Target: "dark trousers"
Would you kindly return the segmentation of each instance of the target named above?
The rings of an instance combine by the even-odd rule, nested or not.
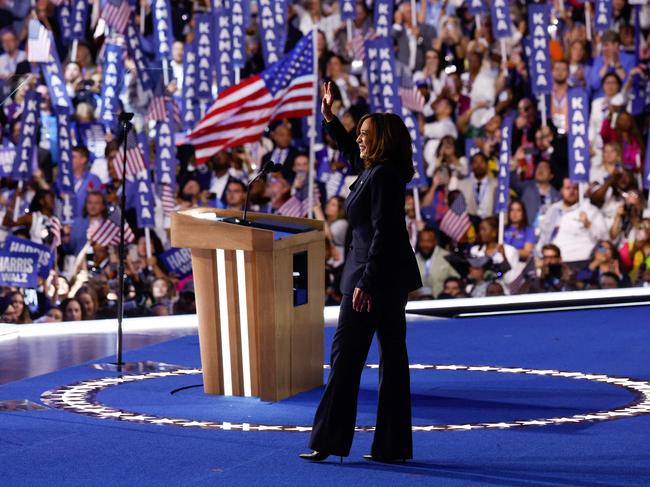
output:
[[[378,338],[380,356],[379,373],[379,389],[376,427],[371,452],[374,456],[387,458],[402,459],[412,459],[412,440],[410,386],[408,358],[406,346],[405,296],[383,296],[373,301],[373,312],[358,313],[352,309],[352,296],[344,295],[341,303],[338,326],[333,339],[330,364],[331,368],[327,385],[316,413],[309,446],[314,450],[347,457],[351,447],[356,421],[358,391],[361,375],[375,330]]]

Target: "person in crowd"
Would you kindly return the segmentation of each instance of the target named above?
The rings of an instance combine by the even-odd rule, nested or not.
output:
[[[548,292],[570,291],[576,289],[575,280],[575,274],[567,264],[563,261],[560,248],[553,244],[545,244],[541,250],[541,264],[537,278],[527,279],[517,293],[522,294]]]
[[[460,153],[456,139],[450,135],[446,135],[441,138],[435,154],[435,158],[432,165],[429,165],[426,170],[427,177],[432,177],[436,168],[445,166],[450,174],[449,188],[452,190],[456,188],[459,180],[465,178],[468,174],[468,162],[466,157]]]
[[[624,286],[620,278],[616,273],[612,272],[606,272],[601,274],[598,282],[598,289],[616,289]]]
[[[84,319],[87,320],[92,320],[96,318],[96,315],[99,308],[99,300],[96,292],[92,286],[85,285],[78,289],[74,296],[81,305],[83,309]]]
[[[23,226],[27,228],[29,233],[29,239],[36,243],[57,247],[60,243],[60,223],[58,219],[54,214],[55,198],[53,191],[44,189],[38,189],[35,193],[30,203],[28,213],[20,216],[14,221],[14,210],[18,193],[19,192],[15,192],[11,202],[8,207],[3,220],[3,225],[7,227],[18,227]]]
[[[65,86],[67,94],[71,99],[75,98],[78,90],[83,80],[83,77],[80,65],[75,62],[70,62],[65,65],[63,76],[64,76]]]
[[[629,270],[629,276],[630,282],[634,285],[643,285],[644,280],[649,281],[644,275],[650,276],[650,218],[644,218],[639,222],[630,235],[619,248],[622,263],[625,268]]]
[[[443,64],[440,58],[440,51],[430,48],[425,51],[425,60],[423,68],[417,71],[413,74],[413,80],[417,85],[420,81],[424,84],[431,99],[436,99],[441,95],[446,83],[446,75]]]
[[[463,290],[463,285],[462,280],[458,277],[448,277],[443,284],[443,288],[441,293],[437,295],[437,299],[461,298],[466,296]]]
[[[65,254],[73,255],[77,256],[90,240],[91,241],[94,234],[108,215],[108,210],[104,194],[98,191],[91,191],[86,196],[83,210],[80,217],[76,217],[73,221],[72,225],[64,225],[62,235],[63,245],[62,249]]]
[[[495,197],[497,182],[495,178],[488,173],[488,158],[480,151],[472,155],[470,163],[471,171],[470,176],[458,182],[457,189],[463,194],[467,206],[467,210],[470,215],[477,216],[483,218],[492,215],[494,211]]]
[[[569,78],[570,71],[568,62],[564,60],[558,60],[553,63],[552,72],[553,85],[550,97],[551,106],[549,111],[551,120],[556,130],[559,134],[566,134],[568,127],[568,116],[569,108],[568,104]]]
[[[423,155],[429,167],[434,166],[435,156],[440,141],[446,136],[452,136],[455,140],[458,136],[458,130],[452,118],[454,111],[454,102],[449,98],[445,96],[441,96],[434,101],[432,105],[435,115],[435,121],[424,125],[423,135],[427,141],[424,146],[424,151]]]
[[[271,132],[271,138],[274,145],[273,150],[264,155],[261,161],[262,167],[270,161],[276,164],[282,164],[282,174],[287,181],[292,181],[295,175],[292,169],[293,165],[293,161],[296,155],[297,151],[292,144],[292,134],[290,125],[282,122],[274,126]]]
[[[468,296],[473,297],[485,297],[487,292],[488,287],[491,281],[486,280],[486,268],[490,263],[490,259],[486,257],[475,258],[471,257],[468,258],[469,268],[466,281],[467,281],[467,285],[465,291]]]
[[[550,162],[541,159],[536,166],[533,180],[521,180],[516,172],[511,172],[511,187],[519,194],[519,198],[526,211],[526,219],[535,229],[539,228],[539,223],[550,206],[561,198],[559,191],[552,186],[553,175]]]
[[[576,277],[576,281],[587,288],[596,288],[600,287],[600,279],[603,274],[607,273],[615,275],[620,287],[625,287],[629,286],[629,282],[623,271],[618,252],[614,245],[607,240],[599,240],[591,254],[589,264],[577,272]]]
[[[601,53],[594,58],[588,84],[592,92],[592,98],[596,98],[603,95],[602,81],[606,74],[610,73],[614,73],[624,82],[628,75],[635,66],[635,61],[634,56],[621,51],[620,42],[620,38],[617,32],[613,31],[607,31],[601,37]]]
[[[591,67],[588,61],[588,56],[586,44],[583,40],[575,40],[570,43],[567,59],[569,64],[569,85],[577,87],[587,87],[587,81],[589,80],[591,72]]]
[[[608,235],[608,230],[604,219],[601,213],[597,208],[587,201],[579,204],[578,185],[567,178],[564,182],[561,191],[562,199],[551,205],[541,222],[540,226],[541,232],[537,247],[541,249],[546,244],[553,243],[560,249],[564,262],[568,263],[573,269],[578,269],[584,266],[588,260],[591,252],[598,240],[606,239]]]
[[[591,179],[597,178],[601,169],[604,143],[601,134],[603,123],[608,117],[614,106],[613,101],[617,101],[613,98],[621,92],[622,85],[622,81],[616,73],[610,72],[605,75],[602,80],[602,87],[603,95],[592,100],[590,109],[589,132],[590,147],[592,152],[591,165]],[[621,101],[624,101],[623,95],[620,94]]]
[[[226,187],[230,181],[235,180],[229,172],[233,162],[232,154],[228,151],[223,150],[217,153],[208,161],[208,165],[211,171],[208,189],[208,200],[210,206],[221,208],[225,207],[227,203],[226,198]]]
[[[642,173],[642,168],[641,155],[644,151],[643,142],[641,138],[640,132],[631,114],[624,111],[618,114],[615,124],[612,119],[608,118],[603,122],[601,130],[601,136],[604,143],[619,143],[621,147],[621,160],[623,167],[635,173]]]
[[[326,70],[326,77],[334,82],[337,86],[340,94],[343,107],[347,109],[356,101],[357,93],[359,86],[359,82],[355,76],[351,76],[346,69],[345,61],[343,57],[335,54],[328,59]]]
[[[23,295],[20,291],[15,291],[8,294],[8,299],[13,309],[14,320],[12,322],[19,324],[25,324],[32,323],[32,319],[28,308],[25,304],[25,299]]]
[[[18,65],[27,60],[25,52],[19,49],[19,45],[17,37],[12,28],[6,28],[0,31],[0,42],[3,52],[0,56],[0,81],[2,88],[3,97],[10,95],[12,89],[14,78]]]
[[[407,66],[410,72],[423,69],[425,61],[425,52],[427,48],[432,46],[435,36],[435,27],[423,22],[421,11],[414,26],[410,2],[401,2],[394,11],[393,35],[398,45],[398,54],[397,59],[402,63]],[[457,35],[457,42],[461,41],[459,33]]]
[[[502,279],[506,285],[510,285],[523,269],[523,266],[519,264],[519,254],[516,248],[511,245],[506,243],[500,244],[498,241],[498,221],[496,217],[491,216],[485,218],[480,222],[479,229],[479,237],[480,243],[471,247],[469,253],[470,257],[476,258],[487,257],[491,259],[491,268],[497,276]]]
[[[535,246],[536,240],[533,228],[529,226],[524,205],[520,200],[513,199],[509,202],[507,214],[507,224],[504,230],[504,243],[510,245],[516,249],[519,255],[519,261],[525,261],[531,256]]]
[[[422,280],[422,287],[412,292],[409,296],[413,299],[432,299],[437,296],[442,292],[445,280],[449,277],[460,277],[458,273],[445,258],[450,253],[438,245],[438,240],[436,232],[432,227],[426,227],[418,233],[418,242],[416,248],[416,257]]]
[[[231,179],[228,183],[225,190],[226,204],[226,209],[233,210],[243,210],[246,197],[246,185],[239,180]]]
[[[74,185],[76,205],[75,215],[82,214],[87,195],[93,191],[100,191],[102,187],[100,179],[90,171],[90,152],[86,146],[79,145],[72,148],[72,170],[74,181]]]
[[[73,297],[66,299],[61,303],[60,308],[63,314],[63,321],[81,321],[86,319],[84,307],[83,306],[78,299]]]

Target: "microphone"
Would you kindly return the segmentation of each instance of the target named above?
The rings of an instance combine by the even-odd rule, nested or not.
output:
[[[247,226],[252,226],[252,221],[247,220],[248,200],[251,186],[254,182],[261,177],[266,175],[271,172],[277,172],[281,170],[283,166],[269,159],[260,170],[256,176],[248,183],[246,193],[245,201],[243,218],[231,217],[226,218],[222,221]]]

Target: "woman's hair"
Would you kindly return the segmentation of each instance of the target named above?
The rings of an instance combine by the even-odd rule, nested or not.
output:
[[[42,205],[42,200],[48,195],[52,195],[52,198],[54,198],[54,193],[50,190],[38,189],[33,197],[29,207],[29,212],[32,213],[42,211],[43,206]]]
[[[68,305],[72,302],[76,302],[79,306],[81,311],[81,320],[85,320],[88,319],[86,314],[85,309],[80,301],[75,297],[71,297],[73,298],[68,298],[62,301],[60,305],[60,309],[63,315],[63,321],[66,321],[66,309]]]
[[[32,323],[32,319],[27,306],[24,301],[24,295],[19,291],[14,291],[8,294],[10,304],[12,302],[15,295],[19,295],[23,300],[23,310],[20,316],[16,317],[16,323],[23,324]]]
[[[617,248],[610,241],[605,239],[602,239],[597,241],[596,245],[593,248],[591,252],[589,257],[589,261],[594,261],[596,253],[599,248],[606,245],[610,250],[611,255],[613,260],[618,261],[619,264],[621,264],[620,259],[620,255]]]
[[[87,285],[84,285],[79,288],[74,297],[78,299],[82,294],[86,294],[90,296],[94,304],[94,309],[95,315],[99,308],[99,301],[98,296],[96,292],[92,287]],[[95,316],[86,316],[85,320],[86,319],[93,319]]]
[[[497,218],[493,216],[489,216],[481,220],[481,223],[486,223],[491,227],[494,232],[498,232],[499,224]],[[480,243],[486,244],[489,242],[482,242]]]
[[[522,212],[522,218],[520,222],[517,226],[520,229],[524,229],[528,227],[529,223],[527,217],[526,209],[524,204],[521,200],[517,199],[512,199],[508,206],[508,210],[507,214],[508,218],[508,223],[511,225],[515,225],[509,221],[509,217],[511,209],[514,204],[519,204],[521,208]]]
[[[344,198],[340,196],[331,196],[333,197],[329,198],[328,203],[332,200],[336,200],[338,205],[338,209],[337,214],[335,220],[344,219],[345,217]]]
[[[458,146],[454,137],[450,135],[444,135],[440,140],[438,146],[437,146],[435,155],[437,158],[440,157],[441,152],[443,145],[443,143],[447,141],[451,141],[454,148],[454,153],[456,157],[460,157],[461,155],[458,150]]]
[[[412,143],[410,134],[402,119],[398,115],[390,113],[371,113],[363,116],[357,126],[357,135],[359,134],[364,121],[368,120],[370,127],[369,134],[371,143],[368,148],[368,155],[364,159],[365,167],[372,167],[379,164],[389,164],[397,168],[402,178],[406,182],[410,181],[414,175]]]

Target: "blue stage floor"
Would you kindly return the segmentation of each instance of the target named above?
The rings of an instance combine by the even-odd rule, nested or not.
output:
[[[191,369],[199,366],[198,337],[190,336],[129,352],[127,361],[150,360],[182,365],[190,369],[177,374],[113,383],[100,380],[117,374],[81,366],[0,386],[0,400],[24,399],[75,408],[77,413],[54,408],[34,411],[0,412],[0,485],[228,485],[387,485],[484,486],[488,485],[611,486],[650,486],[650,376],[650,307],[449,320],[409,322],[408,335],[413,396],[414,460],[401,466],[367,463],[360,457],[369,451],[372,432],[357,432],[351,454],[341,466],[335,458],[323,464],[308,464],[296,456],[306,450],[308,434],[300,427],[309,427],[321,390],[314,390],[274,404],[253,399],[206,396],[201,392],[201,376]],[[377,371],[369,367],[364,371],[357,423],[361,429],[374,423]],[[371,349],[369,364],[377,363],[376,348]],[[326,328],[326,352],[334,329]]]

